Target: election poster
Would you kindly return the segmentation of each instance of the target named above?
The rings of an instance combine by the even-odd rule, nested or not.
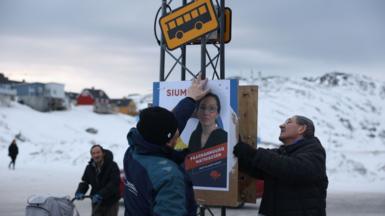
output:
[[[207,86],[211,92],[198,102],[194,113],[187,123],[178,141],[176,148],[179,149],[189,148],[190,153],[186,158],[184,164],[185,169],[193,181],[194,189],[200,190],[221,191],[229,191],[229,180],[232,170],[234,170],[235,160],[232,151],[237,139],[236,130],[236,121],[238,109],[238,80],[209,80]],[[177,104],[181,100],[186,97],[188,88],[191,84],[191,81],[178,81],[174,82],[155,82],[153,85],[153,105],[163,107],[172,110]]]

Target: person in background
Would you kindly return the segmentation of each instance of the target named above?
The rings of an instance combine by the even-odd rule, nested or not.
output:
[[[234,147],[234,155],[238,158],[239,168],[242,171],[254,177],[264,180],[264,191],[259,211],[259,215],[268,216],[278,216],[282,215],[289,216],[326,216],[326,200],[328,181],[325,162],[326,158],[326,153],[318,138],[314,136],[315,129],[313,123],[310,119],[303,116],[296,115],[287,119],[280,127],[280,133],[279,140],[283,142],[283,145],[277,149],[267,149],[261,148],[255,149],[241,141]]]
[[[75,194],[75,198],[79,200],[84,199],[86,193],[90,184],[92,188],[90,194],[92,198],[92,208],[93,216],[118,216],[120,194],[119,193],[120,174],[118,166],[113,160],[113,155],[111,151],[104,149],[99,145],[93,145],[90,151],[91,155],[91,159],[86,167],[86,168],[82,177],[82,181],[80,182]]]
[[[191,86],[187,91],[187,97],[181,100],[172,112],[162,107],[152,107],[142,110],[139,115],[139,120],[136,127],[131,129],[127,136],[129,147],[126,152],[124,158],[124,169],[126,178],[124,195],[125,211],[125,216],[138,215],[149,216],[153,215],[166,216],[195,216],[197,209],[191,180],[182,167],[180,166],[184,159],[184,153],[174,150],[178,138],[195,109],[197,101],[209,92],[204,88],[208,80],[202,80],[199,78],[193,80]]]
[[[217,125],[216,120],[220,113],[221,107],[219,98],[216,94],[208,93],[199,102],[197,110],[197,115],[199,122],[196,128],[192,133],[190,137],[189,144],[189,149],[191,152],[195,152],[205,148],[213,147],[215,145],[227,143],[227,132],[225,131]]]
[[[18,153],[18,147],[16,143],[16,141],[14,138],[9,146],[8,151],[8,155],[9,155],[11,159],[11,163],[10,161],[8,168],[11,169],[15,170],[15,164]]]

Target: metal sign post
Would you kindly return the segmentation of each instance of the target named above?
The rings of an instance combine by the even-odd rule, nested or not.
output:
[[[165,75],[164,77],[165,67],[165,53],[164,40],[163,36],[161,36],[160,45],[161,48],[160,53],[160,76],[159,80],[161,81],[165,81]],[[162,16],[164,16],[166,14],[167,0],[162,0],[162,7],[161,5],[162,12]]]
[[[181,79],[182,81],[186,80],[186,68],[185,70],[186,64],[186,45],[183,45],[181,48],[182,65],[181,70]],[[187,3],[187,0],[183,0],[182,3],[184,7]]]
[[[172,72],[177,71],[175,66],[178,64],[180,65],[181,80],[186,80],[187,76],[196,77],[200,72],[203,78],[208,77],[208,72],[212,74],[211,79],[225,79],[225,43],[229,43],[231,36],[231,10],[225,7],[225,0],[190,0],[192,1],[183,0],[182,5],[173,9],[171,6],[172,0],[162,0],[161,11],[161,18],[156,17],[155,22],[159,21],[159,26],[162,32],[161,37],[158,41],[160,48],[160,72],[159,81],[166,81],[170,76]],[[196,44],[200,44],[200,71],[196,72],[192,72],[187,65],[187,47]],[[205,215],[206,210],[213,216],[212,212],[207,206],[199,205],[200,215]],[[171,62],[175,61],[166,75],[166,56],[171,57]],[[226,216],[226,207],[221,207],[221,215]],[[213,47],[216,52],[210,54],[208,46]],[[174,53],[179,50],[180,47],[180,55]],[[214,7],[212,1],[215,1],[216,5]],[[158,39],[157,33],[155,28],[155,34]]]
[[[162,4],[159,10],[161,18],[156,17],[155,24],[159,26],[163,33],[159,35],[158,41],[160,48],[160,81],[165,81],[175,72],[180,73],[180,79],[183,80],[189,79],[189,77],[196,77],[199,72],[204,73],[205,77],[212,79],[225,79],[225,44],[231,41],[231,9],[225,7],[225,0],[194,0],[194,1],[183,0],[182,4],[173,9],[171,4],[173,0],[162,0]],[[187,48],[194,45],[201,45],[201,49],[200,53],[201,65],[200,70],[192,69],[187,64],[198,65],[195,63],[187,60]],[[176,37],[172,37],[173,42],[167,45],[167,41],[171,39],[170,35]],[[178,64],[180,65],[180,72],[176,69]],[[174,62],[173,66],[167,65],[171,62]],[[215,30],[215,19],[218,22]],[[155,34],[158,39],[158,35],[155,28]],[[182,38],[178,40],[178,34]],[[210,17],[210,21],[207,21],[208,17]],[[167,58],[171,56],[171,61]],[[201,36],[202,32],[206,32]],[[201,39],[205,36],[205,40]],[[215,5],[211,4],[214,1]]]
[[[224,42],[225,24],[225,0],[221,0],[220,7],[220,14],[221,12],[220,21],[220,79],[225,79],[225,47]]]

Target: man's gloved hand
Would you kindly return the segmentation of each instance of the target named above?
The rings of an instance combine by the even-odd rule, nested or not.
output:
[[[252,165],[253,164],[252,162],[256,154],[257,150],[253,148],[253,147],[245,143],[244,143],[240,140],[236,145],[233,150],[233,153],[238,159],[239,170],[246,173],[251,174],[249,173],[253,170]]]
[[[103,199],[101,195],[97,194],[95,194],[92,198],[92,202],[93,204],[97,204],[97,205],[101,204],[101,203]]]
[[[83,200],[85,196],[84,193],[77,192],[76,194],[75,192],[75,199],[79,200]]]
[[[242,142],[243,141],[239,141],[235,146],[233,150],[233,154],[240,160],[246,161],[248,160],[252,160],[256,152],[256,149],[255,149],[251,146],[247,144]]]

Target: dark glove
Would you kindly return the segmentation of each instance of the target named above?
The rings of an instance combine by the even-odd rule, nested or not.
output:
[[[92,202],[93,204],[97,204],[97,205],[101,204],[101,203],[103,199],[101,195],[97,194],[95,194],[92,198]]]
[[[248,173],[252,170],[252,162],[256,154],[257,150],[255,149],[251,146],[241,141],[239,141],[236,145],[233,150],[233,154],[238,158],[238,162],[240,171]]]
[[[239,141],[236,145],[233,150],[233,154],[237,157],[241,165],[242,164],[248,163],[252,161],[257,151],[256,149],[255,149],[251,146],[241,141]]]
[[[255,149],[251,146],[247,144],[242,142],[243,141],[239,141],[235,146],[233,150],[233,154],[240,159],[252,159],[254,156],[256,152],[256,149]]]
[[[77,192],[76,194],[75,192],[75,199],[79,200],[83,200],[85,196],[84,193]]]

